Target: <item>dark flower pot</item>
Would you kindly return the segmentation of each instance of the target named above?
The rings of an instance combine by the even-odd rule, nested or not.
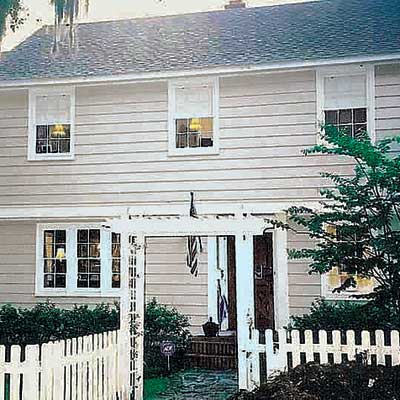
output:
[[[215,337],[218,335],[219,329],[219,325],[213,322],[211,316],[209,320],[204,324],[202,326],[205,337]]]

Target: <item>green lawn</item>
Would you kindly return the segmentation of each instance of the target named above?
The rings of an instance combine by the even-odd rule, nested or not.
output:
[[[235,371],[215,371],[195,369],[178,372],[166,377],[146,379],[144,385],[144,400],[225,400],[237,391],[237,379]]]
[[[159,395],[164,392],[168,387],[169,382],[169,378],[165,377],[157,377],[159,378],[146,379],[144,383],[144,399],[147,400],[155,400],[159,399]]]

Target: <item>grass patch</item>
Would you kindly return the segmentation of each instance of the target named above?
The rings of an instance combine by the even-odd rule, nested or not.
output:
[[[144,384],[144,399],[147,400],[155,400],[159,399],[159,395],[164,392],[167,388],[169,383],[169,378],[167,377],[159,377],[155,378],[145,379]]]

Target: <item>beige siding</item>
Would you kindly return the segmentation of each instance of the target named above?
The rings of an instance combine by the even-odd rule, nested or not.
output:
[[[303,156],[301,150],[316,143],[316,84],[314,71],[295,72],[220,78],[220,155],[171,157],[167,153],[168,141],[167,122],[168,110],[167,82],[81,87],[76,88],[76,157],[74,161],[27,162],[28,94],[26,90],[0,92],[0,208],[43,206],[69,206],[178,204],[186,202],[190,191],[196,191],[196,198],[204,203],[227,202],[292,202],[299,203],[318,199],[319,189],[327,183],[318,176],[320,171],[348,173],[351,168],[348,160],[323,156]],[[185,272],[184,244],[173,238],[166,247],[155,240],[155,252],[151,254],[147,268],[147,297],[157,295],[163,302],[180,308],[190,315],[196,328],[205,320],[207,299],[205,263],[200,267],[204,270],[196,280]],[[0,302],[33,303],[35,223],[3,223],[0,246],[1,260]],[[376,124],[378,137],[400,132],[400,67],[391,65],[378,67],[376,71]],[[298,314],[306,311],[312,301],[320,292],[320,277],[307,275],[307,262],[289,261],[289,278],[290,312]],[[306,242],[305,235],[289,236],[289,246],[303,246]],[[89,300],[70,298],[56,300],[65,304]]]
[[[185,256],[186,243],[184,238],[148,238],[146,250],[146,301],[155,297],[162,304],[175,307],[190,318],[193,333],[199,333],[201,325],[207,320],[207,252],[200,256],[199,273],[198,277],[191,276],[185,264]],[[36,223],[8,222],[0,222],[0,304],[8,303],[20,306],[29,306],[37,302],[46,301],[47,297],[35,297],[35,279]],[[84,297],[48,297],[52,302],[63,307],[70,307],[76,304],[98,304],[104,302],[113,303],[118,298]],[[206,249],[206,240],[202,240],[204,244]]]
[[[385,65],[377,67],[376,72],[376,127],[378,140],[383,138],[395,135],[400,135],[400,64],[395,65]]]
[[[289,309],[290,315],[295,315],[304,314],[308,312],[312,302],[319,296],[321,295],[321,277],[318,275],[308,275],[309,269],[307,260],[299,260],[289,259],[288,268],[289,298]],[[288,231],[288,249],[294,249],[311,248],[314,246],[314,242],[310,239],[306,233],[299,231],[296,232]]]
[[[198,199],[205,202],[252,201],[256,202],[312,200],[318,198],[318,188],[323,182],[318,175],[321,164],[326,164],[328,170],[338,166],[338,160],[319,156],[303,157],[301,149],[315,144],[315,72],[297,72],[288,74],[262,75],[245,78],[223,78],[220,83],[221,151],[219,155],[195,157],[169,157],[167,151],[167,83],[128,84],[103,87],[77,88],[76,127],[76,159],[72,161],[28,162],[26,158],[27,91],[0,94],[0,104],[7,104],[9,95],[13,101],[2,113],[0,120],[0,136],[7,147],[0,147],[0,206],[61,205],[124,205],[178,203],[187,201],[188,191],[195,191]]]
[[[186,238],[148,238],[146,249],[146,285],[145,289],[146,297],[146,301],[156,298],[160,303],[174,307],[179,311],[188,316],[194,333],[200,333],[202,324],[207,321],[207,259],[206,246],[207,242],[205,237],[202,242],[204,246],[204,253],[200,255],[199,261],[199,273],[197,277],[191,275],[185,263],[186,257]]]

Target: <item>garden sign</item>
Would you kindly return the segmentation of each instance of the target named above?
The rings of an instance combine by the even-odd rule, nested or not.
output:
[[[175,343],[174,343],[170,341],[163,341],[162,343],[161,341],[160,348],[161,354],[167,357],[168,367],[168,372],[170,369],[170,357],[174,355],[176,350],[176,348]]]

